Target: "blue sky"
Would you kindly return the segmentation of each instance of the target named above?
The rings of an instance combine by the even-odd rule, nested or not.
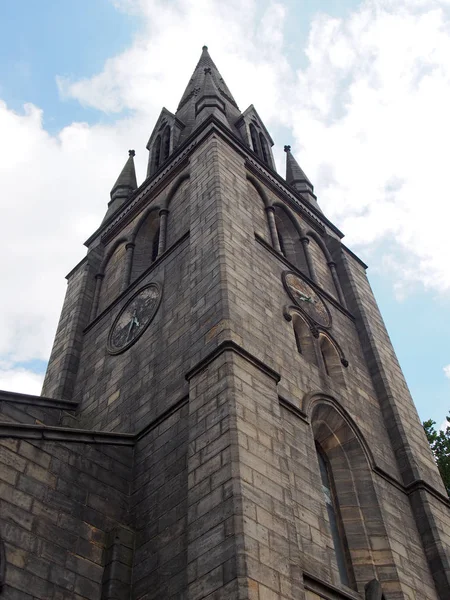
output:
[[[61,102],[55,79],[56,74],[74,77],[89,77],[102,69],[105,60],[127,48],[139,27],[139,19],[125,12],[117,10],[109,0],[78,0],[74,1],[46,0],[35,2],[31,0],[17,0],[2,5],[0,24],[0,50],[2,57],[0,64],[0,97],[14,110],[21,112],[24,102],[32,102],[44,110],[46,130],[54,133],[71,122],[79,120],[93,123],[107,117],[74,101]]]
[[[0,386],[35,390],[45,366],[64,292],[64,275],[84,254],[82,243],[101,221],[110,189],[130,147],[137,149],[138,179],[142,181],[145,168],[145,145],[162,105],[174,111],[204,43],[208,44],[212,55],[242,109],[253,102],[275,139],[275,156],[281,165],[283,144],[290,143],[313,183],[324,211],[346,234],[345,242],[368,263],[371,283],[421,417],[442,423],[450,407],[450,381],[443,369],[450,364],[450,269],[447,265],[448,243],[442,228],[446,217],[444,165],[439,149],[448,127],[450,64],[445,40],[450,30],[449,2],[438,8],[432,0],[372,0],[234,1],[225,7],[213,1],[168,0],[78,0],[73,2],[17,0],[0,8],[0,99],[3,103],[3,179],[17,197],[15,207],[7,206],[3,213],[24,236],[4,239],[11,261],[1,272],[20,299],[5,304],[0,329]],[[17,180],[26,174],[30,188],[17,196]]]

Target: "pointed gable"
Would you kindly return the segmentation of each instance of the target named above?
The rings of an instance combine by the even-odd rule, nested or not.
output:
[[[275,165],[271,149],[274,143],[262,120],[258,114],[255,108],[252,104],[242,113],[236,123],[236,127],[243,142],[268,166],[275,170]]]
[[[147,177],[155,173],[170,155],[177,146],[179,141],[180,135],[185,126],[176,117],[176,116],[165,108],[163,108],[157,121],[146,147],[149,151],[149,157],[147,173]]]

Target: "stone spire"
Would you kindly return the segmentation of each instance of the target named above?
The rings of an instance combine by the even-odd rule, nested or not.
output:
[[[292,187],[302,194],[305,198],[317,207],[317,199],[313,192],[314,188],[312,184],[291,153],[291,146],[287,145],[283,147],[286,154],[286,182]]]
[[[240,115],[239,109],[231,93],[212,59],[209,54],[207,46],[203,46],[201,57],[188,84],[177,109],[176,116],[185,126],[182,136],[183,140],[210,115],[213,114],[217,117],[228,127],[236,133],[235,124]]]
[[[123,168],[110,193],[111,200],[108,205],[108,210],[105,217],[105,220],[120,206],[124,203],[131,193],[138,187],[137,182],[134,162],[135,150],[129,150],[129,157]]]

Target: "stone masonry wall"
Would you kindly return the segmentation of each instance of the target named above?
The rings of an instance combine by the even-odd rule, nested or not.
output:
[[[134,537],[129,525],[128,499],[131,481],[132,448],[90,445],[81,443],[62,443],[17,439],[0,439],[0,537],[5,544],[6,562],[6,582],[2,596],[8,600],[43,600],[54,599],[75,600],[99,598],[111,588],[111,580],[108,587],[108,559],[106,551],[111,535],[120,539],[119,547],[122,572],[117,585],[129,588]]]
[[[134,474],[130,500],[130,508],[133,521],[136,525],[136,541],[133,574],[133,600],[171,599],[175,600],[182,597],[187,583],[187,540],[186,536],[188,479],[187,470],[188,407],[186,400],[181,407],[165,419],[137,443],[135,450]]]
[[[226,296],[229,308],[231,332],[225,331],[218,334],[221,341],[229,337],[280,373],[279,393],[301,408],[306,393],[317,392],[332,395],[356,422],[373,454],[375,463],[397,480],[402,482],[399,466],[388,433],[379,395],[361,343],[359,325],[333,302],[325,300],[333,318],[332,334],[341,346],[350,364],[344,371],[345,385],[340,386],[318,367],[308,363],[297,353],[292,327],[283,317],[283,306],[291,302],[283,288],[281,274],[286,268],[284,262],[276,257],[255,240],[253,225],[244,206],[249,201],[246,189],[246,177],[243,159],[225,143],[219,143],[220,161],[219,173],[222,197],[226,279]],[[387,523],[387,513],[398,511],[399,504],[404,509],[401,518],[408,530],[416,533],[411,540],[403,538],[392,555],[402,581],[406,583],[409,573],[418,568],[425,574],[428,568],[424,552],[420,545],[413,513],[408,502],[398,503],[396,489],[388,497],[383,499],[382,508]],[[423,439],[420,423],[416,420],[408,430],[416,453],[428,458],[431,454],[422,444],[416,445],[415,438]],[[423,579],[422,597],[435,598],[435,594],[428,578]],[[379,340],[380,350],[392,356],[387,338]],[[403,389],[400,382],[393,395],[400,400]],[[408,560],[408,546],[412,542],[414,560]],[[435,482],[436,468],[432,466],[431,483]],[[374,303],[369,289],[363,292]],[[412,407],[410,398],[405,403]],[[310,439],[303,442],[311,446]],[[320,568],[320,555],[316,564]],[[424,479],[431,477],[423,473]],[[268,197],[273,193],[267,190]]]

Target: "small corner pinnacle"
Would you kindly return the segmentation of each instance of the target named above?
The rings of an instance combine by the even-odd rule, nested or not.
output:
[[[202,48],[203,51],[208,51],[208,46],[204,45]]]
[[[289,153],[291,150],[291,146],[289,145],[285,145],[284,147],[284,151],[287,153]]]
[[[130,157],[134,157],[135,155],[135,151],[136,150],[132,149],[128,151]]]

